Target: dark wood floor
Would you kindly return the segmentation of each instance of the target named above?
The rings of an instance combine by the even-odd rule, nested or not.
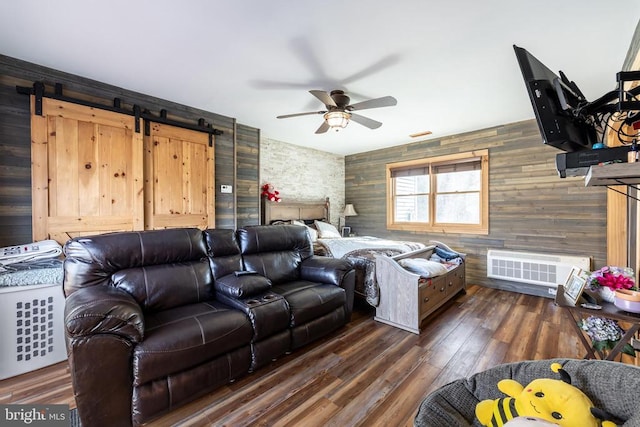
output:
[[[564,313],[549,299],[469,285],[466,295],[460,295],[450,304],[424,322],[420,336],[373,321],[373,309],[362,304],[357,305],[352,322],[329,337],[306,347],[149,424],[153,426],[247,426],[411,426],[419,404],[426,394],[444,384],[504,362],[559,357],[582,357],[584,352]],[[63,403],[75,406],[66,362],[0,382],[0,403]]]

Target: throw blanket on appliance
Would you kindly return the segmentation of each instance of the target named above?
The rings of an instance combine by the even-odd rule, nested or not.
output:
[[[379,305],[379,288],[376,280],[375,267],[375,256],[381,254],[388,256],[393,256],[412,251],[424,248],[425,244],[416,242],[398,241],[383,239],[370,236],[364,236],[360,237],[352,237],[332,239],[318,239],[316,244],[322,247],[322,251],[324,255],[336,258],[344,258],[350,260],[363,280],[356,280],[356,292],[365,296],[367,302],[374,307]]]

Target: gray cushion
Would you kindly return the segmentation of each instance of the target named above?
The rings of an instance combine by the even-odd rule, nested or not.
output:
[[[442,263],[420,258],[406,258],[398,261],[398,264],[407,270],[426,278],[435,277],[446,274],[448,271],[447,267]]]
[[[501,379],[511,378],[524,385],[537,378],[560,378],[549,369],[552,363],[559,362],[571,377],[573,385],[580,389],[593,401],[596,406],[608,412],[622,421],[624,426],[640,426],[640,400],[637,395],[640,390],[640,367],[614,362],[594,360],[553,359],[538,361],[526,361],[501,365],[473,375],[469,378],[457,380],[434,391],[423,400],[414,421],[416,427],[436,427],[481,426],[475,417],[475,407],[481,400],[505,397],[497,388],[497,384]]]

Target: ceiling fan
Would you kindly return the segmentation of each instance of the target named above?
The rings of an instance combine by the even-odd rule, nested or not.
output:
[[[367,109],[394,106],[397,104],[397,100],[392,96],[388,96],[364,101],[349,105],[350,99],[343,90],[334,90],[329,93],[321,90],[310,90],[309,92],[321,101],[325,105],[326,110],[321,111],[297,113],[277,116],[278,119],[317,114],[322,114],[324,119],[323,124],[314,132],[317,134],[325,133],[330,129],[338,130],[347,126],[350,119],[360,124],[371,129],[377,129],[383,124],[377,121],[351,112]]]

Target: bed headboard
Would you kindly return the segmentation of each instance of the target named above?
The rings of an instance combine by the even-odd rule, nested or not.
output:
[[[290,201],[272,202],[262,199],[262,224],[268,225],[275,221],[281,220],[285,221],[294,220],[309,220],[322,219],[328,223],[330,219],[329,215],[330,209],[329,199],[328,197],[321,201]]]

